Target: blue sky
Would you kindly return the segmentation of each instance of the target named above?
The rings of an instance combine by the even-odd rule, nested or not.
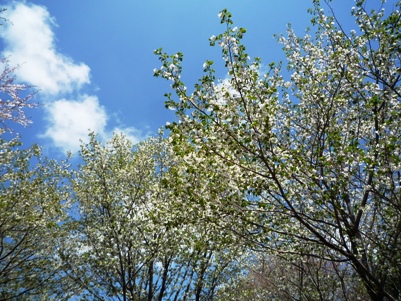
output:
[[[87,0],[4,1],[0,6],[7,8],[5,15],[13,24],[6,24],[0,28],[0,55],[9,57],[12,65],[22,64],[17,73],[18,80],[35,85],[39,92],[34,99],[41,104],[40,108],[27,111],[34,123],[27,129],[18,129],[26,146],[37,142],[44,147],[46,154],[59,155],[69,150],[75,151],[79,150],[80,139],[86,139],[89,128],[98,133],[100,138],[106,140],[115,132],[124,132],[135,142],[153,134],[168,121],[174,120],[174,113],[165,109],[163,93],[170,92],[169,83],[153,77],[153,69],[161,66],[153,51],[161,46],[166,52],[173,53],[179,51],[184,53],[184,80],[190,90],[202,73],[202,66],[206,59],[214,60],[217,68],[217,75],[223,79],[226,75],[218,47],[209,47],[208,37],[222,33],[224,29],[216,15],[225,7],[232,13],[235,25],[248,29],[244,40],[251,58],[258,56],[267,64],[272,61],[285,60],[280,45],[276,43],[273,34],[285,33],[287,23],[291,23],[297,34],[303,35],[310,19],[307,9],[313,5],[311,0],[251,0],[247,1],[231,0],[156,0],[139,1],[129,0],[110,1]],[[354,2],[350,0],[340,0],[336,2],[336,13],[345,21]]]

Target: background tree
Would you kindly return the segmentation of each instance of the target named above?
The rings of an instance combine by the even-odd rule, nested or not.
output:
[[[160,137],[150,138],[134,147],[126,137],[115,135],[106,145],[102,145],[92,133],[90,143],[82,146],[81,155],[84,163],[77,171],[72,181],[78,212],[76,217],[69,225],[71,230],[70,239],[61,251],[61,257],[65,264],[65,272],[81,289],[80,299],[96,300],[212,300],[218,285],[227,278],[228,273],[236,274],[233,257],[239,255],[221,243],[213,225],[194,221],[192,213],[183,210],[182,204],[166,186],[171,166],[178,164],[167,142]]]
[[[59,223],[64,219],[65,215],[63,200],[67,200],[67,193],[62,187],[66,168],[58,163],[42,159],[40,149],[36,146],[23,150],[18,149],[19,143],[17,139],[6,141],[1,138],[0,143],[0,277],[0,300],[48,300],[52,294],[56,292],[60,265],[56,258],[56,247],[61,234]]]
[[[254,252],[242,266],[244,272],[241,276],[234,278],[218,292],[217,300],[286,300],[368,300],[369,298],[362,283],[351,266],[326,260],[319,258],[307,256],[302,257],[290,256],[281,257],[274,255],[269,255],[258,252]]]
[[[227,30],[222,34],[210,39],[211,45],[220,44],[230,79],[216,82],[211,60],[204,64],[205,74],[190,95],[180,78],[182,54],[168,55],[156,50],[164,66],[154,74],[173,81],[172,86],[180,100],[176,103],[169,93],[166,106],[176,108],[179,121],[168,126],[177,151],[185,157],[189,172],[213,181],[210,186],[221,185],[221,178],[229,182],[233,193],[242,195],[244,211],[252,211],[252,217],[248,219],[248,232],[232,228],[263,248],[281,254],[307,256],[334,263],[343,263],[352,267],[372,300],[399,300],[401,277],[401,224],[400,175],[401,166],[400,37],[401,20],[399,10],[387,12],[383,9],[367,11],[366,2],[358,0],[352,13],[359,28],[346,33],[334,16],[325,14],[318,1],[314,1],[312,24],[317,29],[312,38],[309,33],[299,38],[289,26],[287,37],[279,36],[288,60],[289,81],[282,75],[280,65],[270,64],[270,71],[262,75],[260,59],[251,62],[241,41],[245,29],[233,27],[231,14],[224,9],[219,15]],[[222,198],[220,210],[241,206],[238,199]],[[185,194],[191,191],[184,180],[178,190]],[[210,166],[219,166],[220,181],[212,172]],[[401,1],[394,5],[400,10]]]

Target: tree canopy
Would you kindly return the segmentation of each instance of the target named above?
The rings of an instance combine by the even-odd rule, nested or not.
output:
[[[163,65],[153,75],[172,81],[173,93],[167,94],[166,107],[176,110],[177,120],[166,126],[168,130],[135,145],[124,135],[116,134],[104,144],[95,133],[89,133],[89,143],[82,143],[76,165],[45,158],[39,146],[22,147],[18,137],[8,138],[4,131],[12,131],[9,121],[24,125],[29,124],[23,109],[33,106],[30,86],[16,84],[13,70],[3,58],[4,71],[0,77],[0,147],[0,300],[218,300],[380,300],[395,301],[401,298],[401,19],[401,2],[387,3],[383,0],[379,9],[373,9],[374,4],[358,0],[350,12],[358,27],[348,32],[336,17],[328,1],[315,0],[310,10],[312,26],[302,38],[289,25],[287,33],[276,37],[286,56],[287,62],[264,64],[260,58],[251,59],[242,40],[247,30],[235,26],[231,13],[225,9],[218,14],[225,31],[209,39],[210,46],[220,46],[227,76],[217,79],[213,61],[208,60],[203,64],[204,73],[191,92],[182,80],[183,53],[169,55],[159,49],[155,51]]]
[[[212,61],[205,61],[203,76],[190,95],[181,78],[183,57],[181,53],[170,55],[163,53],[161,49],[155,51],[164,65],[154,74],[172,81],[172,86],[179,100],[174,101],[171,93],[167,95],[166,106],[176,109],[179,121],[167,126],[171,131],[170,137],[177,153],[181,154],[188,166],[187,173],[205,176],[205,185],[219,187],[222,178],[236,198],[222,198],[220,210],[237,206],[238,210],[253,213],[247,219],[247,229],[233,229],[245,236],[259,248],[288,258],[305,256],[351,266],[372,300],[398,300],[400,296],[401,270],[401,227],[400,170],[401,166],[400,37],[401,19],[399,11],[401,3],[397,2],[393,11],[388,12],[383,8],[368,10],[366,1],[357,1],[352,13],[358,28],[349,32],[345,31],[334,15],[327,15],[318,1],[314,1],[315,6],[311,10],[314,32],[309,32],[303,37],[297,36],[290,25],[286,35],[276,36],[287,56],[287,71],[282,70],[281,64],[270,64],[266,73],[260,59],[251,60],[241,40],[246,31],[242,28],[235,27],[230,13],[225,9],[218,15],[227,28],[224,33],[210,38],[210,45],[220,45],[229,79],[216,80]],[[189,193],[191,182],[184,182],[184,186],[175,186],[177,190]],[[213,195],[201,197],[203,201],[215,203]]]

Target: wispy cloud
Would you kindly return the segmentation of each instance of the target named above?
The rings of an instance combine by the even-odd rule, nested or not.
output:
[[[145,138],[141,130],[130,127],[118,126],[111,130],[107,130],[108,115],[104,106],[101,105],[97,96],[82,94],[82,86],[90,84],[90,68],[84,63],[77,63],[71,58],[59,52],[56,47],[54,29],[56,22],[45,7],[25,2],[14,2],[7,7],[5,17],[12,23],[6,23],[0,32],[0,37],[4,42],[5,48],[0,55],[9,58],[11,65],[22,65],[15,73],[19,80],[37,86],[46,113],[47,127],[39,137],[51,139],[51,145],[63,151],[78,151],[80,144],[80,140],[87,141],[89,130],[97,133],[99,137],[105,140],[110,138],[114,132],[123,133],[135,143]]]

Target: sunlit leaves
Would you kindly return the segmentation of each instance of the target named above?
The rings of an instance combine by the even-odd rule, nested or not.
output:
[[[333,16],[325,14],[319,1],[314,1],[315,7],[310,10],[316,31],[299,38],[289,25],[287,35],[278,36],[288,59],[289,80],[285,80],[279,65],[270,64],[270,71],[262,75],[260,60],[250,61],[241,40],[245,30],[234,27],[231,14],[225,9],[218,16],[226,26],[225,32],[209,39],[210,45],[219,45],[229,78],[216,81],[210,60],[204,64],[204,75],[189,96],[179,79],[182,70],[175,57],[159,52],[163,67],[154,74],[179,84],[174,86],[178,99],[176,103],[170,93],[166,105],[176,108],[178,121],[168,127],[171,131],[170,138],[187,166],[185,177],[205,177],[204,187],[209,187],[208,191],[221,191],[216,202],[216,195],[202,197],[202,204],[217,203],[214,210],[232,218],[233,230],[242,235],[244,230],[235,229],[235,221],[247,221],[249,237],[263,249],[292,254],[308,254],[329,260],[349,262],[364,283],[366,290],[372,298],[395,300],[400,292],[395,283],[401,279],[401,271],[389,267],[399,265],[400,241],[400,204],[401,134],[399,30],[401,22],[398,10],[385,14],[383,10],[367,10],[367,1],[358,1],[352,12],[358,27],[347,34]],[[230,209],[244,203],[240,200],[246,198],[244,215]],[[163,73],[173,63],[175,74]],[[308,252],[303,249],[304,243],[309,245]],[[177,190],[186,190],[178,185]]]

